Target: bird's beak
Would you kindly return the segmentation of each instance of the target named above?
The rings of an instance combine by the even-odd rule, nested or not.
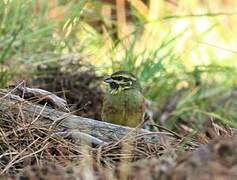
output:
[[[104,80],[105,83],[112,83],[114,80],[110,77],[106,77]]]

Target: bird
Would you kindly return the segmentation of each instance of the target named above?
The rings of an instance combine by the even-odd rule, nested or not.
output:
[[[112,74],[104,79],[104,82],[108,84],[103,103],[102,112],[102,120],[108,122],[125,126],[131,127],[135,127],[142,123],[143,121],[145,110],[145,99],[143,95],[141,86],[137,77],[131,73],[127,71],[117,71]]]

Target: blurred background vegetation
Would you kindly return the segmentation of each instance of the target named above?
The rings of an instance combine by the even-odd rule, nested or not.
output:
[[[0,5],[0,88],[24,79],[35,86],[46,87],[38,78],[47,77],[47,83],[53,86],[50,91],[72,90],[68,88],[55,88],[57,83],[61,84],[62,78],[64,86],[74,86],[74,93],[71,97],[83,91],[90,92],[71,102],[73,104],[80,101],[74,108],[84,108],[88,102],[92,104],[99,103],[90,107],[92,111],[99,112],[102,100],[99,96],[95,101],[86,98],[95,92],[104,93],[97,88],[101,85],[100,77],[119,69],[131,71],[139,77],[146,97],[154,103],[154,108],[161,112],[168,99],[181,89],[185,89],[174,111],[171,112],[167,126],[175,127],[176,122],[184,121],[198,128],[206,120],[214,120],[237,128],[237,63],[236,59],[237,53],[237,1],[229,0],[195,0],[189,1],[167,0],[28,0],[1,0]],[[98,113],[84,115],[89,117],[100,118]],[[90,89],[72,84],[82,83]],[[93,78],[87,78],[93,69]],[[38,79],[37,84],[31,79]],[[154,121],[159,122],[158,115]],[[59,79],[55,83],[55,76]],[[83,76],[77,77],[78,73]]]

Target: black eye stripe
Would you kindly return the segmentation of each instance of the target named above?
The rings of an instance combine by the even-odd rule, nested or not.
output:
[[[112,77],[112,79],[119,81],[124,81],[125,82],[132,81],[132,79],[121,76],[115,76],[117,77]]]
[[[112,77],[112,79],[120,81],[124,79],[122,76],[115,76],[117,77]]]

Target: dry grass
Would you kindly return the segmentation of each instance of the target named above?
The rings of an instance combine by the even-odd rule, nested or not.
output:
[[[146,135],[146,134],[136,136],[132,135],[127,136],[116,142],[112,142],[98,148],[92,148],[88,146],[80,144],[78,145],[70,140],[66,140],[60,137],[55,136],[54,132],[57,130],[51,130],[51,124],[47,122],[47,120],[40,117],[32,117],[23,111],[20,104],[15,104],[12,108],[3,110],[0,117],[1,137],[1,174],[20,173],[24,167],[29,166],[36,165],[40,167],[51,164],[59,165],[64,167],[71,164],[81,162],[86,157],[93,157],[93,160],[100,166],[103,164],[109,167],[114,166],[119,161],[134,161],[142,158],[157,157],[164,152],[167,147],[150,143],[146,145],[143,141]],[[130,146],[132,148],[122,148]]]
[[[144,143],[144,139],[146,138],[146,134],[137,135],[131,132],[129,135],[115,142],[111,142],[102,146],[93,148],[83,144],[78,144],[70,139],[64,139],[55,135],[54,132],[63,129],[50,129],[50,124],[47,120],[40,117],[32,117],[22,111],[20,104],[16,104],[11,108],[0,112],[1,141],[0,139],[0,168],[2,176],[11,178],[18,177],[26,177],[29,179],[59,179],[85,179],[140,179],[144,178],[149,179],[154,179],[172,176],[171,172],[178,173],[172,168],[177,168],[178,164],[177,158],[185,152],[190,152],[196,149],[202,143],[208,143],[211,139],[221,137],[232,137],[233,135],[230,129],[212,122],[208,125],[206,129],[209,133],[199,132],[192,138],[182,137],[171,131],[153,132],[159,134],[162,138],[160,144],[148,143]],[[214,137],[210,138],[210,133]],[[189,157],[186,162],[190,162]]]

